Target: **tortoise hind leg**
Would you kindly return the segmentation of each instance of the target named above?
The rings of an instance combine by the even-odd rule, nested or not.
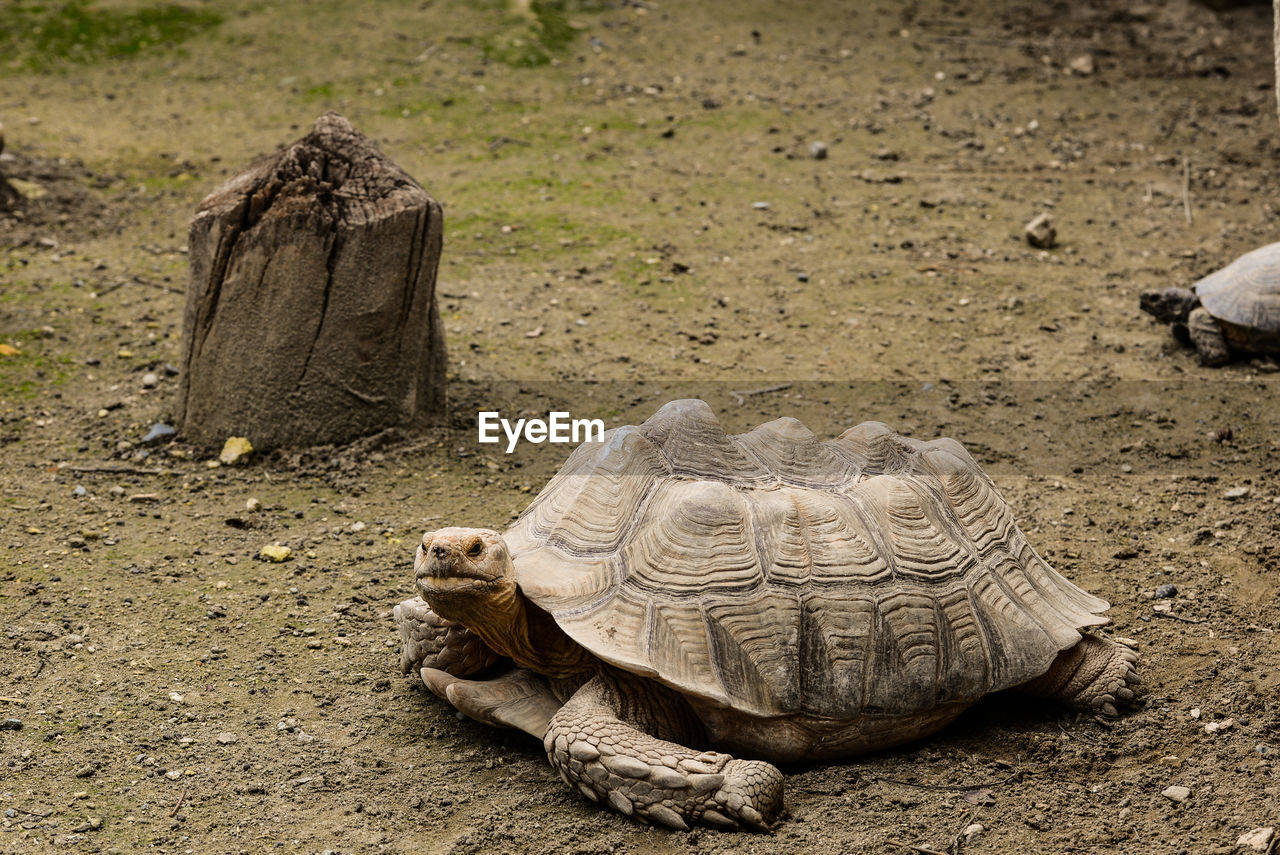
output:
[[[1057,699],[1078,709],[1115,717],[1117,702],[1127,703],[1135,698],[1132,688],[1140,682],[1136,671],[1137,655],[1131,648],[1098,636],[1085,634],[1076,645],[1061,652],[1044,675],[1018,688],[1022,691],[1037,696]]]
[[[1189,314],[1186,322],[1188,334],[1198,353],[1201,363],[1207,366],[1219,366],[1227,363],[1230,358],[1228,347],[1219,322],[1203,307],[1198,307]]]
[[[765,830],[782,805],[783,781],[781,773],[768,762],[736,760],[729,755],[713,752],[699,752],[651,734],[659,734],[690,741],[702,737],[701,728],[683,700],[673,692],[658,691],[655,683],[632,686],[624,676],[599,675],[589,680],[553,718],[543,742],[550,761],[564,779],[593,801],[603,801],[622,814],[684,830],[693,821],[728,829],[742,824]]]

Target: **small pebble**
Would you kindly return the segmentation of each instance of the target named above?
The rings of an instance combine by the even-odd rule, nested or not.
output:
[[[77,769],[74,773],[74,777],[79,778],[84,778],[93,776],[97,770],[91,765],[86,765]]]
[[[986,830],[985,826],[980,823],[972,823],[965,828],[963,832],[964,837],[968,840],[982,833]]]
[[[0,721],[0,730],[20,730],[23,726],[23,722],[17,718],[6,718]]]
[[[143,444],[147,444],[176,435],[176,429],[169,425],[162,423],[154,423],[141,441]]]
[[[1024,226],[1024,235],[1030,246],[1041,249],[1050,249],[1056,245],[1056,231],[1051,216],[1047,213],[1041,213]]]
[[[827,158],[828,154],[828,147],[826,143],[822,141],[813,141],[809,147],[809,153],[812,158],[816,160],[822,160]]]
[[[262,506],[261,502],[257,498],[251,497],[246,502],[246,510],[250,512],[257,512],[261,510]]]
[[[757,201],[752,204],[752,207],[757,210],[768,210],[770,207],[770,203],[763,201]]]
[[[152,372],[149,372],[143,375],[141,382],[144,388],[155,388],[159,382],[159,376]]]
[[[183,704],[185,701],[184,697],[178,692],[170,692],[168,696],[169,700],[175,703],[179,704]]]
[[[1189,798],[1191,794],[1191,790],[1185,786],[1176,785],[1168,787],[1160,794],[1166,798],[1179,803],[1183,802]]]
[[[1255,828],[1241,835],[1237,840],[1236,845],[1253,851],[1265,853],[1269,851],[1276,829],[1272,826]]]
[[[1229,490],[1225,492],[1223,497],[1228,501],[1232,501],[1248,497],[1252,491],[1249,487],[1241,486]]]
[[[1095,70],[1095,63],[1091,54],[1082,54],[1069,61],[1068,65],[1068,69],[1073,72],[1082,76],[1088,76],[1093,74]]]
[[[1156,588],[1154,595],[1156,599],[1169,599],[1177,596],[1178,592],[1178,588],[1173,583],[1166,583]]]
[[[227,465],[233,465],[244,461],[254,450],[249,440],[245,437],[230,437],[226,441],[218,459],[221,463]]]
[[[87,490],[81,485],[77,485],[73,491],[73,495],[77,497],[83,497],[87,494]]]
[[[262,547],[259,552],[259,556],[263,559],[273,563],[282,563],[291,559],[293,554],[291,548],[286,546],[275,544]]]
[[[1234,719],[1228,718],[1218,721],[1209,722],[1204,725],[1205,732],[1210,734],[1215,733],[1229,729],[1235,724]]]

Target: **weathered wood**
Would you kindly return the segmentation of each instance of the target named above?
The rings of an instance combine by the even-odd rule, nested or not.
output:
[[[342,117],[331,113],[318,119],[311,134],[273,155],[259,160],[204,199],[191,222],[189,241],[190,271],[183,325],[183,369],[176,411],[181,435],[199,445],[216,448],[230,435],[248,436],[257,449],[342,442],[392,426],[427,423],[444,408],[445,350],[434,294],[442,237],[442,212],[439,204]]]

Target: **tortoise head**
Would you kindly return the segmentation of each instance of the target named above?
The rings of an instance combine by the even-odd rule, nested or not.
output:
[[[512,556],[502,536],[493,530],[449,527],[424,534],[415,559],[415,587],[438,616],[457,622],[478,635],[493,651],[513,659],[517,664],[551,676],[579,675],[595,667],[595,658],[562,632],[552,617],[525,597],[517,583]]]
[[[486,529],[448,527],[424,534],[415,556],[415,583],[419,592],[437,614],[476,630],[475,622],[495,618],[509,606],[517,590],[512,560],[503,538],[498,532]]]
[[[1165,323],[1185,322],[1189,314],[1198,304],[1199,300],[1195,293],[1186,288],[1170,287],[1169,288],[1148,290],[1141,293],[1139,299],[1140,309],[1152,315],[1158,320]]]

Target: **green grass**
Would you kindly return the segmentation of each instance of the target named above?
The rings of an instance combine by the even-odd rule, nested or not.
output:
[[[142,6],[132,10],[105,9],[85,0],[66,0],[60,3],[0,2],[0,67],[0,72],[45,71],[66,63],[91,63],[135,55],[157,46],[172,46],[221,23],[222,17],[218,12],[170,4]]]
[[[503,2],[493,4],[508,9],[502,19],[502,28],[477,40],[485,58],[517,68],[531,68],[549,64],[552,59],[564,54],[577,38],[577,30],[568,16],[574,12],[601,11],[605,4],[588,0],[534,0],[529,5],[527,15],[516,12]]]

